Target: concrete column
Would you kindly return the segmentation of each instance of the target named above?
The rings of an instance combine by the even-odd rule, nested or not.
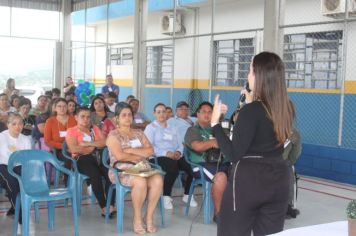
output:
[[[263,46],[263,51],[269,51],[274,52],[282,57],[283,51],[283,29],[280,29],[279,26],[284,24],[284,22],[285,0],[265,0],[264,11],[264,23]]]
[[[55,73],[55,87],[59,88],[62,92],[65,81],[65,77],[70,76],[71,74],[71,20],[71,16],[72,8],[71,1],[62,1],[61,11],[62,17],[61,37],[59,42],[56,43],[56,61],[55,66],[56,64]]]
[[[146,40],[147,17],[148,13],[148,0],[135,0],[135,8],[134,31],[134,40],[133,63],[133,94],[141,101],[140,104],[141,110],[144,110],[144,102],[142,102],[144,98],[144,94],[146,71],[146,42],[142,42]]]

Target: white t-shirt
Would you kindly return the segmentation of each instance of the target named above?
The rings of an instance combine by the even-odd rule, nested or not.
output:
[[[15,138],[10,135],[8,130],[6,130],[0,133],[0,164],[4,164],[7,165],[10,156],[14,151],[23,150],[30,150],[31,148],[31,140],[29,136],[26,136],[20,133],[18,138]]]
[[[115,113],[115,110],[117,103],[114,102],[111,106],[109,104],[108,106],[109,110],[114,113]]]

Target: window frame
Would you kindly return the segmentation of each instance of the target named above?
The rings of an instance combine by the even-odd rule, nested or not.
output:
[[[249,66],[256,51],[256,39],[252,37],[248,38],[232,39],[222,40],[218,40],[214,41],[214,71],[213,86],[243,86],[247,81],[249,70]],[[230,47],[221,45],[220,44],[226,43],[230,42]],[[224,59],[227,61],[224,63]]]

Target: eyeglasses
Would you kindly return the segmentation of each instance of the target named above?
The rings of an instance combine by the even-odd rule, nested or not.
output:
[[[178,110],[186,111],[190,110],[187,108],[178,108]]]

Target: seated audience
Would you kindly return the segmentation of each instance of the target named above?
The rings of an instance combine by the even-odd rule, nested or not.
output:
[[[54,112],[55,108],[54,104],[55,100],[51,100],[48,104],[47,107],[46,112],[36,117],[36,120],[33,131],[32,136],[35,142],[35,147],[36,149],[50,151],[50,148],[45,144],[44,139],[44,134],[45,124],[48,118],[50,118],[53,114],[53,110]]]
[[[77,104],[74,100],[70,99],[71,100],[67,100],[68,106],[68,115],[74,116],[76,114]]]
[[[132,107],[134,116],[133,125],[134,129],[135,128],[144,130],[146,126],[150,123],[150,121],[147,117],[146,115],[141,112],[137,111],[139,110],[139,100],[135,98],[131,98],[133,99],[130,99],[129,105]]]
[[[173,111],[171,107],[167,106],[166,109],[166,115],[167,119],[166,117],[167,120],[173,117],[174,117],[174,115]]]
[[[33,108],[31,109],[30,114],[31,115],[38,116],[46,112],[47,110],[48,100],[49,100],[47,96],[43,95],[40,95],[37,100],[37,105]]]
[[[133,95],[128,95],[126,99],[126,103],[128,103],[129,105],[130,100],[136,97]]]
[[[61,97],[61,93],[60,89],[56,88],[54,88],[50,91],[52,91],[52,99],[56,99]]]
[[[44,95],[50,100],[54,99],[53,98],[53,94],[51,90],[47,91],[46,90]]]
[[[24,126],[23,127],[22,134],[26,135],[27,136],[31,136],[33,127],[34,127],[36,118],[35,116],[29,114],[31,107],[31,100],[27,98],[23,97],[20,101],[20,106],[19,113],[23,119]]]
[[[198,120],[196,124],[188,129],[185,135],[185,144],[187,145],[191,161],[198,164],[202,165],[206,174],[206,178],[213,183],[212,188],[212,196],[214,203],[214,221],[216,222],[218,215],[219,215],[223,192],[224,192],[227,182],[227,174],[230,163],[207,163],[204,158],[208,151],[212,148],[219,148],[217,141],[213,136],[212,129],[210,125],[213,107],[211,103],[207,102],[204,102],[199,105],[196,112]],[[196,178],[200,178],[199,170],[194,171],[194,175]]]
[[[4,93],[0,94],[0,122],[7,123],[8,114],[11,112],[17,112],[16,108],[9,106],[8,100],[8,96]]]
[[[11,207],[7,213],[7,215],[13,215],[15,207],[16,202],[16,198],[20,190],[18,182],[16,178],[9,174],[7,167],[10,155],[14,152],[20,150],[27,150],[31,149],[31,142],[29,137],[20,133],[23,127],[23,121],[22,117],[18,114],[14,113],[10,113],[7,122],[8,129],[0,133],[0,186],[6,190],[8,198],[11,204]],[[14,168],[14,173],[21,174],[21,167],[19,166]],[[20,214],[19,222],[22,223],[21,212]]]
[[[154,106],[154,115],[156,119],[145,128],[145,134],[151,143],[154,149],[154,154],[157,158],[158,163],[166,173],[164,177],[164,186],[163,190],[164,200],[164,205],[165,209],[173,209],[171,194],[174,183],[178,175],[179,170],[183,170],[187,173],[188,177],[185,184],[183,200],[186,203],[188,199],[189,190],[193,177],[193,173],[190,165],[182,158],[183,150],[183,145],[179,136],[180,132],[177,128],[168,124],[166,118],[166,109],[165,104],[159,103]],[[190,205],[195,207],[197,204],[193,197]],[[154,158],[149,161],[153,162]]]
[[[112,92],[109,92],[106,97],[105,99],[105,103],[111,112],[115,113],[115,108],[117,104],[115,101],[116,97],[117,97],[116,93]]]
[[[10,99],[10,106],[14,107],[18,112],[19,110],[19,108],[20,96],[16,94],[15,94],[11,96]]]
[[[101,163],[99,153],[96,149],[105,147],[105,141],[106,141],[99,128],[95,125],[91,127],[90,120],[90,108],[82,107],[78,109],[75,118],[78,125],[67,129],[66,140],[69,150],[73,158],[77,160],[78,170],[81,173],[88,176],[94,193],[102,210],[101,216],[105,217],[106,196],[111,185],[108,176],[108,171]],[[103,176],[106,180],[105,189],[105,193],[104,190],[102,178]],[[114,211],[114,207],[112,204],[110,211],[112,216]]]
[[[131,106],[124,102],[120,102],[116,111],[117,123],[118,125],[116,129],[110,132],[106,143],[109,150],[110,158],[110,165],[120,169],[124,169],[131,166],[122,162],[132,162],[137,163],[142,161],[145,165],[149,165],[147,159],[153,154],[153,150],[152,146],[144,134],[141,130],[133,129],[131,127],[133,120],[133,112]],[[138,234],[153,233],[157,231],[157,230],[154,224],[154,212],[162,191],[162,178],[160,174],[156,174],[146,178],[132,175],[124,175],[119,173],[119,176],[121,183],[132,188],[131,195],[133,207],[133,224],[134,232]],[[145,219],[146,230],[143,226],[141,213],[143,205],[147,198],[147,207]],[[112,172],[109,172],[111,181],[114,182],[114,177]]]
[[[192,117],[189,116],[189,107],[188,103],[184,101],[181,101],[177,103],[176,108],[176,116],[171,118],[167,121],[170,126],[173,126],[177,128],[181,133],[179,142],[183,143],[185,134],[188,128],[193,126],[196,120],[196,118]]]
[[[48,118],[45,124],[44,131],[44,138],[46,145],[54,150],[56,155],[59,160],[65,162],[65,167],[70,169],[71,162],[64,157],[61,150],[62,149],[62,145],[65,140],[68,128],[76,126],[76,121],[74,117],[68,115],[67,110],[67,101],[63,98],[57,98],[54,103],[54,116]],[[65,174],[65,184],[67,177]]]
[[[105,119],[113,117],[114,115],[105,104],[105,102],[103,98],[99,96],[95,96],[92,101],[90,108],[91,114],[91,124],[94,125],[98,126],[101,130]]]
[[[104,121],[102,128],[102,132],[105,137],[108,137],[108,135],[110,132],[110,131],[115,129],[117,125],[116,126],[116,122],[117,124],[116,119],[117,121],[116,117],[111,117],[113,118],[106,118]]]

